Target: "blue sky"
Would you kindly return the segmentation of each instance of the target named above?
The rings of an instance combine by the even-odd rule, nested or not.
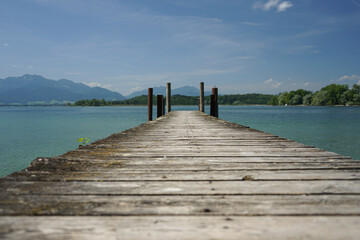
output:
[[[219,94],[236,93],[275,93],[302,88],[315,91],[330,83],[349,84],[360,83],[360,0],[168,0],[0,0],[0,78],[30,74],[37,74],[55,80],[64,78],[94,86],[101,86],[121,93],[125,95],[137,90],[163,85],[170,81],[175,88],[187,85],[198,87],[200,81],[204,81],[207,89],[215,86],[219,87]]]

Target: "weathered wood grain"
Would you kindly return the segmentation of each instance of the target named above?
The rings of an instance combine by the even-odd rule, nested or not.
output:
[[[89,170],[85,171],[59,172],[55,173],[51,171],[25,171],[14,174],[3,179],[10,181],[242,181],[250,177],[252,181],[289,181],[287,180],[299,181],[318,180],[316,181],[329,180],[360,180],[360,173],[358,170],[346,169],[324,170],[325,169],[313,170],[303,170],[299,169],[295,170],[264,170],[222,171],[193,171],[179,170],[175,171],[167,170],[158,170],[154,171],[142,170],[124,170],[120,173],[118,172],[107,169],[103,171],[93,171]]]
[[[251,162],[249,160],[245,161],[236,161],[232,162],[228,159],[208,161],[184,161],[174,160],[165,156],[159,159],[158,161],[149,159],[139,159],[117,160],[120,158],[113,158],[106,161],[101,160],[81,161],[77,160],[60,158],[61,159],[46,159],[42,158],[32,163],[26,170],[26,172],[31,171],[53,171],[53,170],[69,172],[79,171],[83,170],[95,172],[102,172],[111,170],[113,172],[120,172],[130,170],[141,170],[166,171],[164,170],[173,171],[185,170],[190,171],[232,171],[255,170],[310,170],[321,169],[325,170],[334,169],[356,169],[360,168],[360,164],[358,162],[348,161],[330,161],[332,160],[318,162],[304,161],[297,162],[297,161],[292,162],[284,159],[278,162],[277,161]]]
[[[200,112],[172,112],[158,119],[97,141],[92,144],[56,157],[40,157],[33,161],[27,169],[0,179],[0,239],[258,239],[356,239],[360,233],[360,162],[337,154],[215,118]]]
[[[226,216],[290,216],[295,215],[310,216],[314,215],[335,216],[342,216],[347,215],[356,216],[360,216],[360,212],[359,197],[352,195],[328,195],[288,195],[282,196],[278,195],[248,196],[219,195],[187,196],[170,195],[164,196],[152,196],[144,195],[138,196],[84,195],[80,197],[76,195],[43,195],[40,197],[36,195],[30,195],[14,196],[4,199],[0,196],[0,216],[13,215],[13,216],[34,215],[57,215],[68,216],[72,215],[91,216],[109,215],[116,216],[138,216],[183,215]]]
[[[279,240],[286,239],[313,240],[326,239],[342,240],[345,239],[357,239],[360,234],[360,218],[356,217],[336,217],[320,216],[304,217],[300,216],[292,217],[209,217],[203,216],[169,217],[156,216],[116,217],[4,217],[0,223],[0,237],[11,240],[18,239],[35,239],[39,240],[48,239],[72,239],[76,240],[87,239],[123,239],[128,240],[151,239],[178,239],[191,240],[195,239],[204,240],[219,240],[228,239],[232,240],[245,239],[275,239]]]
[[[115,182],[87,181],[83,182],[72,181],[70,182],[48,182],[14,181],[2,182],[0,186],[0,195],[10,194],[15,195],[31,194],[42,195],[136,195],[249,195],[280,194],[285,195],[302,194],[300,195],[321,194],[347,194],[360,195],[360,181],[345,180],[341,181],[333,181],[327,180],[325,181],[288,181],[285,183],[281,181],[220,181],[206,182],[202,181],[182,182],[171,181],[151,182],[142,181],[124,182],[119,181]]]

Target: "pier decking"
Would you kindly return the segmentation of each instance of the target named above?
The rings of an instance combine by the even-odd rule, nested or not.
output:
[[[117,134],[57,157],[36,159],[28,168],[0,180],[0,239],[291,239],[357,239],[360,235],[360,162],[349,158],[215,118],[200,112],[172,112],[156,120]]]

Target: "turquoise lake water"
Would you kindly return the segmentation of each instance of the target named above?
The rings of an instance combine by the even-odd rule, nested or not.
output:
[[[76,140],[81,137],[88,137],[93,141],[141,124],[147,120],[147,107],[0,107],[0,176],[4,176],[27,167],[31,161],[37,157],[47,157],[56,156],[77,148],[78,144]],[[360,160],[360,107],[282,107],[260,106],[219,106],[219,113],[220,118],[247,126],[306,144],[311,145]],[[174,106],[172,110],[197,110],[197,106]],[[210,111],[207,105],[206,112]]]

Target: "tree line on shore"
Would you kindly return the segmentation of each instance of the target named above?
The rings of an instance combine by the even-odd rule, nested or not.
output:
[[[300,89],[288,92],[283,92],[277,95],[263,94],[240,94],[222,95],[218,96],[218,103],[221,105],[249,105],[253,104],[262,105],[309,105],[320,106],[343,105],[360,105],[360,85],[356,84],[350,89],[348,85],[331,84],[314,93],[308,90]],[[144,95],[125,100],[119,101],[106,101],[103,99],[80,100],[71,105],[76,106],[116,106],[147,105],[148,97],[149,96]],[[171,98],[172,105],[198,105],[198,98],[200,97],[195,96],[173,95]],[[210,96],[206,96],[204,100],[205,104],[210,105]],[[157,104],[157,100],[156,96],[153,96],[153,102],[155,106]]]
[[[218,103],[222,105],[242,105],[253,104],[266,105],[271,99],[274,95],[258,94],[235,94],[233,95],[224,95],[218,96]],[[148,101],[148,96],[144,95],[136,97],[130,99],[119,101],[106,101],[103,99],[80,100],[74,103],[73,106],[114,106],[118,105],[123,106],[130,105],[147,105]],[[199,97],[195,96],[173,95],[171,98],[171,105],[198,105],[198,101]],[[204,99],[204,103],[208,105],[210,104],[210,96],[206,96]],[[157,100],[156,96],[153,96],[153,104],[155,105],[157,104]]]
[[[360,105],[360,85],[356,84],[352,85],[354,86],[350,90],[348,85],[331,84],[314,93],[303,89],[299,89],[295,91],[285,92],[281,93],[277,96],[273,96],[269,102],[269,105],[308,105],[321,106],[344,105]]]

